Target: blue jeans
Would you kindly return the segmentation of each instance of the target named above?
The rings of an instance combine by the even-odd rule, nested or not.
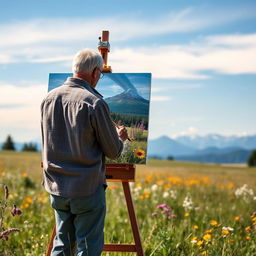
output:
[[[104,235],[103,231],[106,212],[105,190],[102,186],[94,195],[89,197],[69,198],[65,198],[60,196],[50,195],[51,205],[55,212],[56,228],[56,234],[51,255],[54,256],[69,256],[73,255],[82,256],[97,256],[101,255],[104,243]]]

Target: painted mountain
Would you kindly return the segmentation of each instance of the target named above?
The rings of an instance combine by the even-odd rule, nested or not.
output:
[[[136,90],[129,88],[129,89],[121,93],[111,97],[106,98],[105,100],[109,106],[112,112],[123,114],[138,115],[143,115],[148,116],[149,112],[149,101],[145,99],[138,94]]]

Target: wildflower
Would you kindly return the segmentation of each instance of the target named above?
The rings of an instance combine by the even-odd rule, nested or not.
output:
[[[11,228],[9,229],[4,231],[0,233],[0,239],[7,241],[8,239],[9,234],[13,232],[20,232],[20,229],[15,228]]]
[[[166,204],[161,204],[157,206],[157,210],[158,209],[164,208],[169,206]]]
[[[207,234],[203,236],[203,239],[208,242],[209,241],[211,240],[211,235],[209,234]]]
[[[235,195],[237,197],[242,197],[245,199],[243,200],[248,200],[248,196],[253,196],[254,194],[253,190],[248,188],[248,186],[249,185],[245,184],[243,186],[237,189],[236,188]]]
[[[149,198],[150,197],[150,193],[149,189],[144,189],[144,196],[145,198]]]
[[[217,224],[219,223],[215,220],[211,220],[210,223],[210,225],[215,226],[219,225]]]
[[[188,210],[191,210],[193,207],[193,202],[191,197],[190,196],[186,196],[186,197],[183,202],[183,207]]]
[[[246,236],[246,239],[249,240],[252,238],[250,236]]]
[[[159,214],[156,212],[154,212],[150,215],[155,216]]]
[[[198,225],[194,225],[193,228],[197,230],[199,228]]]
[[[251,227],[249,226],[248,225],[245,229],[245,230],[247,233],[251,231]]]
[[[168,192],[164,192],[163,194],[163,198],[165,198],[169,197],[169,193]]]
[[[177,197],[177,191],[175,190],[170,190],[169,193],[170,193],[170,197],[174,199],[178,198]]]
[[[256,220],[256,216],[251,218],[254,223]]]
[[[27,203],[32,203],[33,200],[29,197],[26,197],[25,200]]]
[[[145,157],[145,151],[144,151],[140,149],[136,149],[134,152],[134,156],[140,159],[141,159]]]
[[[156,191],[158,189],[158,185],[157,184],[153,184],[151,187],[152,192],[153,191]]]
[[[208,229],[210,230],[206,230],[205,233],[207,234],[211,234],[212,233],[212,229]]]
[[[230,227],[223,227],[222,230],[224,230],[233,231],[234,229]]]
[[[27,173],[22,173],[21,177],[22,175],[22,178],[27,178],[28,177]]]
[[[224,230],[226,229],[222,230],[221,232],[224,237],[230,233],[229,230]]]
[[[12,216],[18,216],[22,214],[22,212],[20,208],[19,208],[15,205],[13,205],[13,208],[11,212]]]
[[[234,219],[236,221],[238,221],[240,219],[239,216],[234,216],[233,220]]]
[[[203,255],[207,255],[207,251],[206,250],[201,253]]]
[[[201,246],[203,243],[202,239],[201,241],[200,239],[197,243],[198,246]]]
[[[193,244],[197,243],[197,237],[193,237],[191,241],[192,245]]]
[[[184,216],[187,217],[191,214],[188,213],[185,213]]]

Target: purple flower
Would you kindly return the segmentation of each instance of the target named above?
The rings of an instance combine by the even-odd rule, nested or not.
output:
[[[22,214],[22,212],[20,208],[19,208],[15,205],[13,205],[13,208],[11,212],[12,216],[18,216]]]
[[[169,206],[166,204],[161,204],[156,207],[158,209],[164,208]]]

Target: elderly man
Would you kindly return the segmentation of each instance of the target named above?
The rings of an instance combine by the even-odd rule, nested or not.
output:
[[[103,65],[103,60],[99,53],[86,49],[77,53],[73,60],[73,77],[69,77],[63,85],[51,91],[41,103],[41,122],[43,149],[43,169],[44,173],[43,182],[46,191],[50,193],[51,204],[54,209],[56,222],[56,235],[51,255],[72,255],[76,251],[76,255],[97,256],[101,254],[104,242],[103,229],[106,209],[105,196],[106,181],[104,160],[106,156],[113,159],[121,154],[123,147],[123,143],[128,137],[126,129],[123,127],[116,129],[111,119],[109,109],[102,96],[95,88],[97,83],[100,78]]]

